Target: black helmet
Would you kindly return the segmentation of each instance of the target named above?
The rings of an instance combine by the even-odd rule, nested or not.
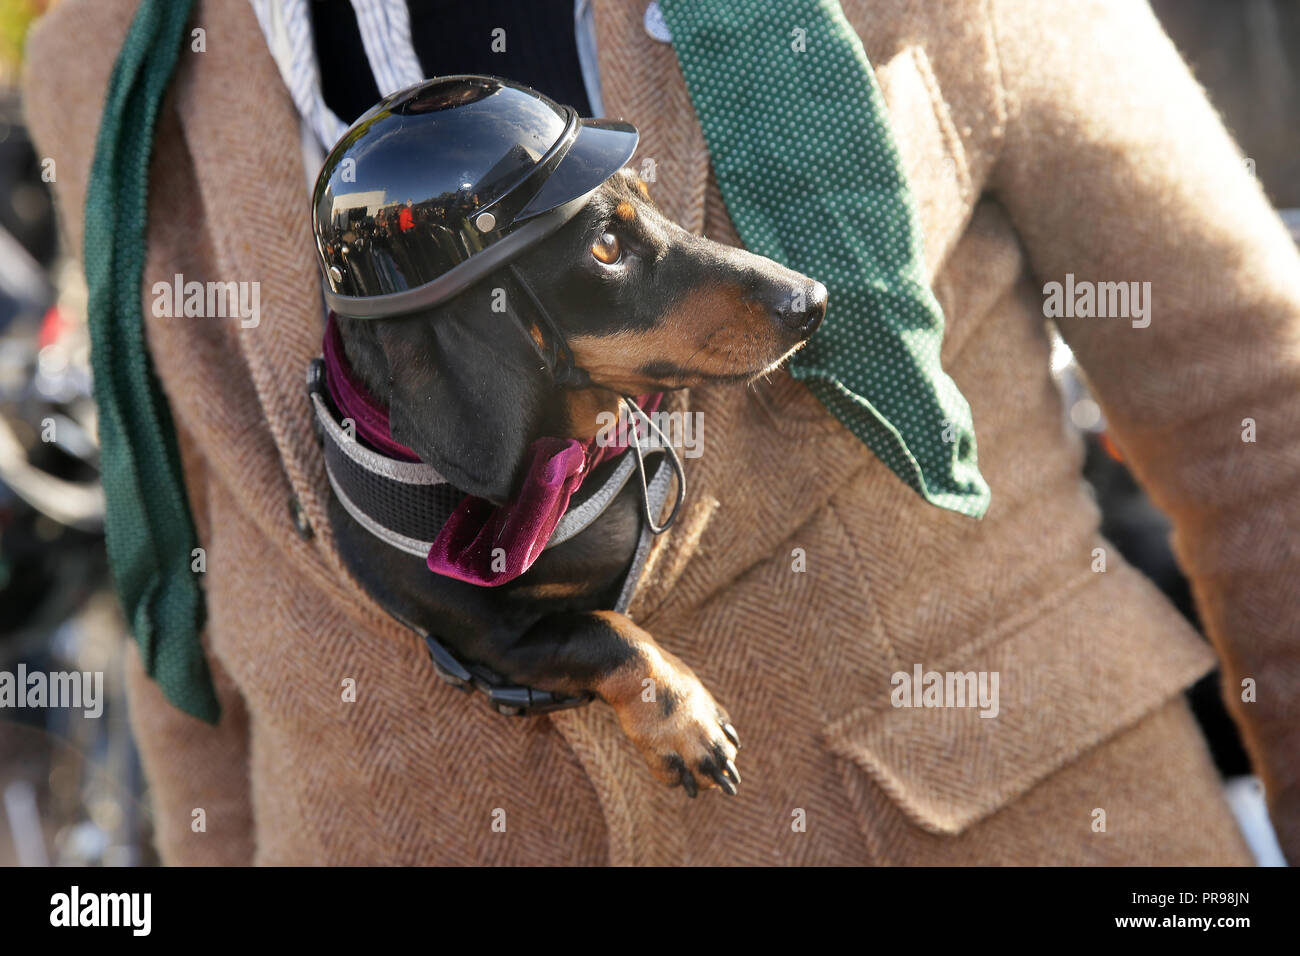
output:
[[[459,75],[432,79],[389,96],[359,118],[331,150],[318,177],[313,195],[313,227],[330,309],[355,319],[388,317],[427,308],[464,290],[564,224],[581,208],[587,197],[629,159],[639,138],[635,127],[625,122],[579,118],[573,108],[560,105],[532,89],[494,76]]]

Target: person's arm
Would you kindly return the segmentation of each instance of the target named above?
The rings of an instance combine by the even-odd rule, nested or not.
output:
[[[1292,861],[1300,862],[1300,256],[1205,97],[1145,4],[1124,0],[1043,3],[1039,0],[993,0],[993,17],[1009,116],[993,187],[1011,215],[1038,282],[1137,282],[1145,316],[1059,319],[1057,323],[1088,377],[1124,456],[1154,500],[1173,519],[1175,552],[1192,583],[1204,624],[1222,660],[1226,697],[1266,786],[1281,844]],[[1243,681],[1254,682],[1254,702],[1242,702]]]

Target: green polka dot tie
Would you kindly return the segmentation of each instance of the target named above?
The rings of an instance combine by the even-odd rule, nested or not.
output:
[[[146,670],[176,707],[213,724],[219,719],[220,706],[199,636],[205,620],[205,595],[192,565],[197,539],[185,487],[175,431],[168,404],[147,351],[141,305],[147,242],[149,174],[157,116],[188,34],[186,29],[193,0],[141,0],[120,50],[106,92],[85,201],[84,263],[89,296],[88,315],[106,517],[106,548],[115,586]]]
[[[917,215],[888,123],[886,107],[860,41],[836,0],[660,0],[729,214],[747,248],[824,282],[829,291],[829,310],[821,328],[791,362],[792,373],[890,469],[931,503],[975,518],[984,516],[991,493],[979,472],[970,406],[939,363],[944,316],[924,277]]]

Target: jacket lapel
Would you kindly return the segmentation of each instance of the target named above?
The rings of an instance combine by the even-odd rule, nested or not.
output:
[[[196,55],[191,69],[179,73],[175,92],[182,133],[191,156],[212,254],[212,280],[258,283],[261,316],[257,326],[239,328],[234,337],[249,371],[282,472],[247,493],[262,500],[252,506],[289,526],[288,496],[295,496],[317,536],[328,536],[326,505],[328,489],[305,398],[305,374],[308,362],[320,352],[322,329],[321,300],[299,135],[299,120],[249,4],[235,0],[202,0],[194,18],[210,31],[206,51]],[[342,570],[334,547],[304,549],[325,558],[328,565],[312,561],[313,570],[332,578]]]
[[[624,119],[638,126],[641,141],[630,165],[651,182],[651,194],[668,216],[693,233],[703,231],[705,189],[709,172],[709,156],[672,44],[653,39],[644,28],[643,18],[646,2],[626,0],[594,0],[593,10],[603,97],[607,117]]]

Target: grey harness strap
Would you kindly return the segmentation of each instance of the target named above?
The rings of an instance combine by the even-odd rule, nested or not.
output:
[[[338,420],[325,392],[323,364],[314,360],[308,372],[308,390],[318,434],[321,438],[328,480],[341,506],[360,526],[387,545],[421,559],[427,555],[439,531],[465,496],[428,463],[398,461],[366,447]],[[599,518],[637,470],[637,458],[630,451],[600,466],[574,497],[544,548],[550,549],[580,534]],[[624,610],[633,593],[654,530],[644,519],[636,555],[622,586],[617,610]],[[651,514],[658,514],[667,500],[673,470],[662,457],[656,463],[647,487]],[[665,455],[664,446],[645,449],[645,457]]]
[[[427,463],[397,461],[363,446],[337,419],[320,388],[312,387],[309,392],[318,432],[322,436],[327,477],[340,505],[366,530],[389,546],[417,557],[426,557],[443,525],[465,496]],[[596,469],[599,480],[584,482],[544,547],[550,549],[578,535],[598,519],[636,471],[636,459],[630,452]],[[656,514],[664,498],[651,502]],[[647,450],[646,455],[664,452],[661,448]]]

